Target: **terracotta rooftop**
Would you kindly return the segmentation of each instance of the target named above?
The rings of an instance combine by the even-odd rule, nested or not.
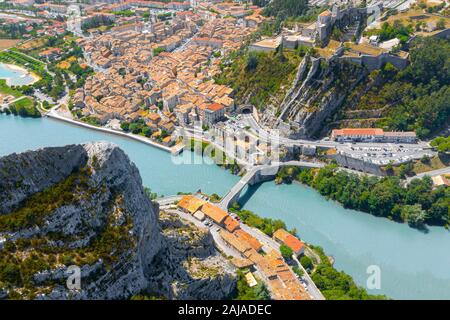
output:
[[[375,128],[348,128],[344,129],[336,129],[332,131],[332,135],[335,136],[341,136],[339,135],[349,136],[356,135],[354,136],[365,135],[383,135],[383,129]]]
[[[192,214],[198,210],[205,202],[205,201],[191,195],[186,195],[182,197],[182,198],[178,203],[178,207],[179,207],[191,213]]]
[[[294,236],[285,230],[283,229],[279,229],[274,232],[273,237],[284,243],[287,246],[291,248],[294,252],[298,252],[304,247],[304,243]]]
[[[227,216],[224,221],[225,228],[230,232],[232,232],[238,228],[239,228],[239,222],[234,219],[230,216]]]
[[[215,223],[220,224],[229,216],[228,213],[220,208],[209,203],[204,203],[201,210],[205,215],[212,219]]]
[[[261,250],[262,246],[262,245],[256,238],[252,236],[248,233],[241,229],[236,229],[233,234],[236,235],[237,238],[247,243],[254,249],[257,251]]]
[[[206,108],[212,111],[216,111],[220,110],[224,108],[224,105],[218,103],[214,103],[210,105]]]
[[[328,10],[326,10],[324,11],[318,15],[322,17],[326,16],[330,16],[331,14],[332,13]]]

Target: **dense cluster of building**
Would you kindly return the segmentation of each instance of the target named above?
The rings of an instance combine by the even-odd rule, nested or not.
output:
[[[220,71],[220,59],[229,51],[239,49],[244,39],[256,28],[244,26],[233,17],[225,18],[210,17],[204,18],[201,14],[187,11],[177,13],[175,17],[169,21],[128,23],[113,27],[109,32],[89,38],[78,39],[78,43],[83,49],[88,60],[99,72],[87,80],[85,86],[77,91],[73,98],[73,106],[80,109],[83,115],[97,118],[100,123],[105,124],[111,119],[117,119],[121,121],[133,121],[141,117],[147,122],[152,122],[152,111],[159,113],[163,111],[175,113],[175,122],[185,125],[198,121],[210,125],[223,117],[225,113],[234,110],[233,90],[227,86],[216,84],[212,78]]]
[[[202,222],[206,217],[222,228],[219,233],[224,242],[238,252],[241,256],[232,258],[232,263],[239,268],[243,268],[254,267],[263,277],[275,299],[292,300],[305,300],[310,299],[310,297],[291,269],[286,263],[278,251],[271,249],[267,252],[263,252],[263,245],[260,241],[240,227],[240,223],[229,215],[226,211],[204,200],[192,195],[186,195],[177,204],[178,208],[184,212],[192,215]],[[275,240],[290,247],[296,255],[302,254],[304,249],[304,244],[294,236],[283,229],[279,229],[274,234]],[[252,282],[253,278],[248,280]]]

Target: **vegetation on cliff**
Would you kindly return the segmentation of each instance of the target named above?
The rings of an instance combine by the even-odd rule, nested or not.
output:
[[[415,39],[410,46],[410,63],[408,67],[401,71],[395,69],[391,64],[387,64],[381,72],[375,71],[368,77],[364,83],[357,87],[347,100],[343,107],[344,111],[352,110],[357,106],[358,110],[363,110],[367,112],[380,113],[381,117],[370,121],[371,125],[397,131],[415,131],[420,138],[427,137],[448,123],[450,116],[450,110],[449,106],[450,96],[450,41],[429,37]],[[371,88],[365,93],[364,88],[369,83]],[[364,123],[363,119],[355,119],[360,123]],[[347,122],[342,126],[348,126]]]
[[[308,10],[308,0],[273,0],[264,8],[263,13],[264,15],[269,16],[283,18],[301,16],[305,14]]]
[[[30,237],[21,237],[13,241],[8,240],[0,250],[0,289],[9,289],[9,299],[34,299],[38,293],[49,293],[60,280],[50,280],[38,285],[33,277],[38,273],[47,270],[53,270],[59,267],[75,264],[81,266],[86,264],[91,265],[101,260],[106,268],[117,262],[120,255],[136,244],[129,233],[133,223],[127,216],[122,223],[117,223],[115,215],[110,215],[104,226],[100,227],[97,234],[84,247],[72,248],[70,242],[80,240],[84,237],[83,233],[68,236],[58,232],[49,232],[44,235],[39,233]],[[88,180],[91,173],[90,168],[84,168],[57,184],[28,198],[17,210],[5,215],[0,215],[0,232],[18,232],[32,228],[37,230],[43,226],[44,219],[62,207],[79,206],[81,199],[94,197],[95,193],[102,190],[88,186]],[[111,209],[120,206],[122,199],[118,194],[108,203]]]
[[[28,228],[34,226],[40,226],[48,215],[52,213],[55,209],[73,202],[77,199],[76,194],[87,188],[87,177],[90,173],[86,170],[83,170],[78,173],[74,174],[57,184],[41,192],[35,194],[26,200],[20,208],[6,215],[0,215],[0,232],[11,231],[16,231],[24,228]]]
[[[314,188],[323,196],[338,201],[346,208],[358,210],[377,216],[384,217],[401,222],[405,222],[414,227],[423,228],[425,224],[446,226],[450,225],[450,189],[443,186],[433,189],[433,184],[430,178],[414,179],[404,188],[399,177],[385,177],[381,178],[370,176],[361,176],[337,170],[337,166],[331,165],[319,170],[302,169],[294,167],[283,167],[277,175],[278,181],[290,182],[294,179]]]
[[[217,83],[227,85],[233,88],[236,92],[235,98],[238,104],[244,104],[249,103],[255,105],[258,109],[264,106],[273,99],[276,102],[281,103],[288,88],[295,76],[296,70],[301,58],[294,50],[283,50],[282,48],[276,52],[272,53],[241,51],[233,52],[228,59],[232,61],[230,65],[221,65],[222,73],[215,78]]]

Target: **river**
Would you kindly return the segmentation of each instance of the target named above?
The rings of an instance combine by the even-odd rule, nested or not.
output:
[[[450,232],[441,227],[431,227],[427,233],[418,231],[407,226],[363,213],[345,209],[335,202],[328,201],[312,189],[298,184],[286,185],[276,185],[272,182],[267,182],[249,189],[242,197],[244,207],[266,217],[279,218],[285,221],[290,229],[295,227],[303,240],[323,247],[326,253],[335,257],[335,267],[350,274],[358,284],[365,286],[368,275],[366,271],[369,266],[376,265],[381,269],[381,288],[368,291],[375,294],[385,294],[395,299],[450,299]],[[46,146],[54,146],[91,141],[108,140],[119,145],[139,168],[144,184],[160,195],[170,195],[182,191],[186,192],[200,189],[205,192],[223,195],[239,178],[214,165],[199,164],[195,165],[176,165],[168,153],[132,140],[71,125],[47,118],[31,119],[0,115],[0,156]],[[198,162],[203,162],[200,157],[186,151],[182,157],[188,157]]]

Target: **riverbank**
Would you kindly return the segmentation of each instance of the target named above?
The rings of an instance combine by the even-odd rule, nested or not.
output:
[[[371,294],[384,294],[395,299],[443,299],[450,298],[450,274],[448,270],[450,263],[450,232],[441,227],[429,227],[426,233],[402,224],[352,210],[346,209],[334,201],[329,201],[313,189],[300,184],[286,184],[276,185],[273,181],[244,189],[241,198],[243,208],[256,212],[261,216],[285,221],[288,229],[296,228],[300,237],[308,243],[312,243],[322,247],[327,254],[335,258],[334,268],[350,275],[359,286],[365,286],[369,274],[367,272],[369,266],[378,266],[381,271],[381,285],[379,289],[367,290]],[[65,122],[46,117],[34,119],[0,115],[0,156],[48,146],[56,146],[93,141],[109,141],[117,144],[125,151],[140,170],[144,186],[152,186],[152,191],[162,195],[175,194],[179,191],[193,193],[199,190],[208,194],[225,195],[231,187],[239,181],[238,177],[204,159],[198,154],[185,150],[182,156],[172,157],[166,152],[156,148],[149,148],[132,139],[95,130],[88,130],[82,126],[69,125]],[[174,161],[183,157],[193,158],[189,166],[180,161]]]
[[[112,129],[101,127],[96,126],[83,122],[67,118],[59,115],[56,111],[52,110],[44,114],[45,116],[74,125],[79,126],[93,130],[100,131],[106,133],[120,136],[129,138],[154,147],[172,154],[178,154],[176,146],[172,147],[167,147],[143,137],[138,136],[131,133],[122,132]]]
[[[311,277],[308,281],[312,281],[317,287],[326,299],[337,300],[376,300],[385,299],[388,297],[381,295],[374,295],[368,294],[366,290],[355,283],[351,276],[342,271],[339,271],[335,269],[321,247],[317,247],[313,245],[305,243],[306,248],[304,256],[308,257],[312,265],[310,266],[303,265],[304,271],[308,273]],[[281,220],[275,220],[268,218],[264,218],[253,212],[248,210],[240,210],[236,207],[229,210],[236,214],[241,220],[241,225],[244,223],[253,228],[260,230],[266,236],[272,237],[274,231],[280,229],[286,229],[286,223]],[[287,231],[296,237],[298,237],[296,230]],[[303,261],[304,257],[299,260]],[[316,257],[320,257],[318,260]]]
[[[434,189],[432,180],[428,177],[415,179],[405,186],[404,186],[398,177],[382,177],[384,178],[361,176],[341,171],[334,164],[316,171],[291,167],[284,167],[278,173],[275,181],[279,184],[297,181],[313,188],[323,196],[336,201],[348,209],[353,209],[368,213],[377,217],[383,217],[397,222],[406,223],[410,226],[425,231],[428,226],[442,226],[448,229],[450,224],[450,189],[443,186]]]

